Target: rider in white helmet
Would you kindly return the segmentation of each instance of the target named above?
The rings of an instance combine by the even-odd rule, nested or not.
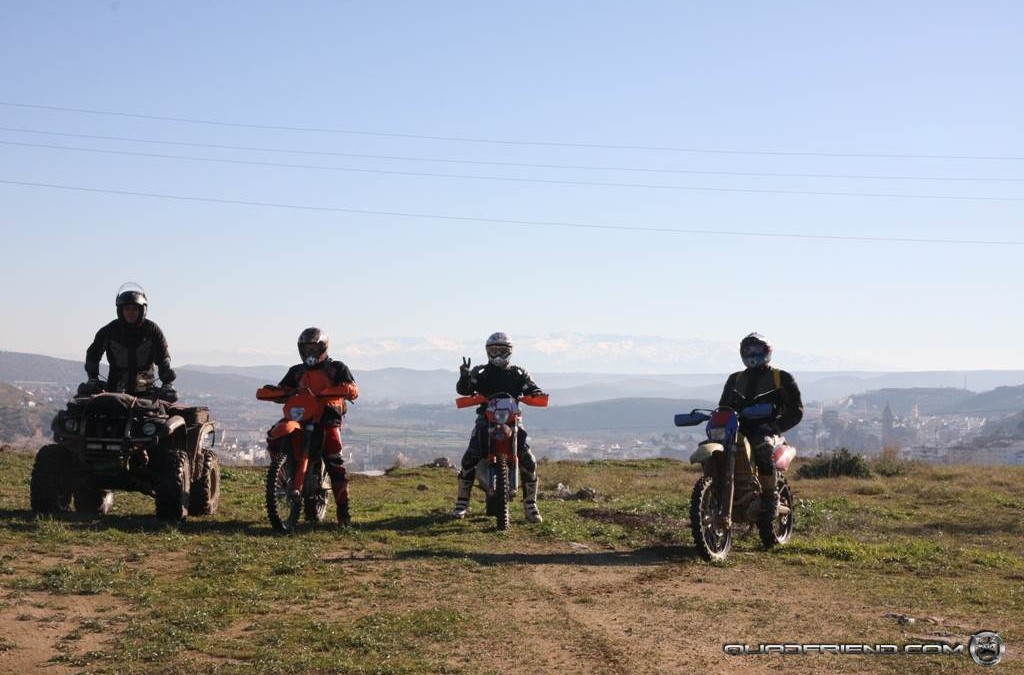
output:
[[[456,388],[459,395],[468,396],[477,393],[487,396],[502,392],[514,395],[540,395],[544,393],[533,381],[529,374],[522,368],[511,364],[512,342],[504,332],[497,332],[489,336],[485,345],[488,363],[481,366],[471,367],[470,359],[464,357],[460,370],[460,376]],[[486,443],[488,442],[487,423],[483,413],[487,405],[481,405],[478,411],[476,422],[468,447],[461,461],[461,470],[458,476],[458,494],[452,514],[457,518],[464,518],[467,512],[477,464],[487,453]],[[518,431],[518,453],[520,473],[524,491],[524,508],[526,519],[535,524],[543,521],[537,505],[537,485],[536,460],[529,448],[526,431],[521,425]]]

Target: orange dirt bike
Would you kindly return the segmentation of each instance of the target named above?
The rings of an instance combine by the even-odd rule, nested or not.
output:
[[[794,500],[792,490],[782,474],[789,467],[796,450],[781,436],[774,436],[773,462],[779,501],[777,513],[773,514],[762,506],[760,482],[754,472],[750,443],[739,431],[739,418],[759,420],[772,418],[774,408],[771,404],[763,403],[748,407],[739,412],[727,407],[710,410],[697,409],[675,416],[675,426],[693,426],[706,422],[707,440],[701,442],[690,458],[691,463],[700,463],[704,472],[693,487],[690,509],[691,528],[695,543],[702,557],[709,561],[724,561],[731,548],[733,528],[738,521],[756,526],[765,549],[785,543],[791,538],[794,526]]]
[[[476,478],[479,485],[486,493],[487,515],[495,516],[498,530],[507,530],[510,524],[509,505],[517,491],[519,482],[518,433],[522,415],[519,404],[546,407],[548,403],[548,395],[524,395],[519,397],[503,392],[487,396],[480,394],[460,397],[455,401],[458,409],[486,404],[484,413],[487,421],[488,445],[488,455],[480,460],[476,468]]]
[[[268,436],[273,440],[282,439],[282,446],[285,451],[273,453],[266,480],[266,511],[272,527],[279,532],[290,533],[294,531],[302,514],[308,522],[321,522],[325,517],[331,491],[330,479],[323,458],[324,429],[320,422],[329,399],[345,398],[350,393],[346,386],[329,387],[317,394],[306,388],[293,390],[267,385],[257,390],[257,399],[284,404],[284,418],[272,427]]]

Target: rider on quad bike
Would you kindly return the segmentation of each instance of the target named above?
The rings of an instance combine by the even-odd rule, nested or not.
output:
[[[331,359],[328,354],[329,338],[325,332],[314,326],[302,331],[297,342],[298,351],[302,362],[290,368],[277,386],[282,389],[293,391],[307,388],[316,394],[328,388],[344,385],[347,391],[343,398],[329,399],[320,422],[324,432],[323,445],[323,460],[329,475],[335,503],[338,523],[347,527],[351,522],[347,473],[343,465],[341,431],[347,400],[355,400],[360,394],[351,371],[343,362]],[[268,451],[273,454],[285,451],[289,437],[273,438],[268,434]]]
[[[545,395],[523,368],[511,364],[510,360],[513,344],[505,333],[497,332],[489,336],[485,345],[488,364],[471,368],[471,359],[464,358],[460,370],[460,377],[456,386],[457,393],[464,396],[475,394],[489,396],[503,392],[517,397],[524,395]],[[476,422],[466,451],[461,461],[461,469],[457,478],[459,491],[451,514],[457,518],[464,518],[467,514],[477,465],[488,453],[488,423],[484,415],[487,405],[483,404],[478,408]],[[536,460],[529,448],[526,429],[520,426],[517,433],[518,444],[517,451],[524,494],[524,510],[527,520],[532,523],[539,523],[543,520],[537,505],[537,493],[538,479],[536,468]]]
[[[148,302],[145,292],[137,283],[129,282],[119,287],[115,300],[117,318],[99,329],[86,353],[85,369],[89,379],[79,390],[79,396],[86,396],[106,391],[127,393],[133,395],[151,390],[156,380],[154,365],[161,381],[160,399],[171,402],[177,401],[177,393],[172,384],[177,376],[171,367],[167,341],[158,325],[146,317]],[[100,361],[105,354],[110,366],[106,385],[99,379]]]

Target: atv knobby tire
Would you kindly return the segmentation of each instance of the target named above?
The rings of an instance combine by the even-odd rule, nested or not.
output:
[[[30,489],[30,502],[32,510],[37,513],[49,514],[69,511],[72,497],[72,456],[69,450],[57,444],[51,444],[41,447],[36,455],[31,476]]]
[[[172,450],[166,452],[160,457],[157,469],[158,473],[156,483],[156,515],[158,519],[171,522],[180,522],[185,520],[188,512],[190,481],[190,470],[188,457],[183,450]]]
[[[199,460],[203,463],[199,476],[191,483],[188,511],[189,515],[196,516],[215,514],[219,506],[220,492],[220,470],[218,457],[211,451],[207,450],[201,453]]]

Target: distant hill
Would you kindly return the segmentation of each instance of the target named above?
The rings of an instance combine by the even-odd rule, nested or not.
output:
[[[968,414],[973,413],[992,415],[992,414],[1009,413],[1024,410],[1024,385],[1020,386],[1003,386],[971,396],[953,406],[939,412],[943,412]]]
[[[590,402],[612,398],[717,399],[728,372],[680,374],[614,374],[571,372],[544,372],[524,363],[539,384],[552,394],[552,403],[560,405]],[[870,391],[919,388],[948,390],[949,404],[956,405],[960,400],[954,389],[970,395],[964,388],[965,381],[972,391],[983,391],[997,387],[1024,385],[1024,371],[987,371],[875,372],[859,371],[837,372],[810,372],[795,370],[795,376],[806,401],[837,401]],[[454,386],[459,374],[455,369],[419,370],[392,367],[354,372],[365,402],[448,404],[455,398]],[[259,385],[280,380],[290,364],[253,366],[175,366],[179,375],[178,388],[185,397],[192,391],[218,396],[250,398]],[[0,382],[53,382],[72,387],[85,378],[82,362],[31,354],[0,351]],[[992,405],[983,401],[978,406]]]
[[[673,420],[675,414],[699,407],[705,408],[711,405],[711,400],[689,400],[646,398],[626,398],[564,406],[553,405],[546,408],[524,407],[524,420],[528,429],[541,432],[596,431],[639,431],[653,430],[668,431],[674,429]],[[468,433],[475,419],[473,409],[457,409],[452,405],[432,405],[411,404],[398,406],[389,410],[364,410],[359,412],[359,424],[427,425],[441,427],[465,427]]]
[[[1008,417],[1000,419],[988,421],[981,429],[978,434],[979,439],[983,440],[1009,439],[1016,440],[1020,440],[1024,439],[1024,410]]]
[[[896,416],[910,415],[915,404],[922,415],[935,415],[947,410],[959,410],[963,402],[976,396],[972,393],[961,389],[915,387],[906,389],[886,388],[862,393],[849,397],[849,407],[854,410],[862,410],[879,414],[888,404]]]
[[[39,405],[25,392],[11,385],[0,382],[0,442],[8,443],[38,435],[48,428],[54,411],[51,405]]]

